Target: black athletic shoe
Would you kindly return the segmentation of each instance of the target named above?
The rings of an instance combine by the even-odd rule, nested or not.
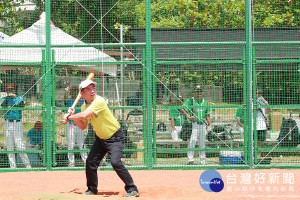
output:
[[[126,197],[139,197],[139,192],[137,191],[130,191],[132,192],[128,192],[125,196]]]
[[[192,161],[188,162],[188,165],[194,165],[194,163],[195,162]]]

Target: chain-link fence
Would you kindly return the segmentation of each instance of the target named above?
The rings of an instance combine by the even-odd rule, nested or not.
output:
[[[1,120],[0,144],[1,172],[18,169],[31,170],[79,169],[84,167],[87,155],[95,138],[95,133],[91,124],[84,130],[79,129],[72,120],[62,125],[62,118],[77,96],[80,82],[85,79],[90,72],[94,73],[98,95],[104,97],[111,111],[120,123],[125,135],[122,161],[129,169],[189,169],[211,167],[219,168],[290,167],[299,167],[299,146],[300,141],[299,112],[299,45],[299,13],[300,3],[296,1],[186,1],[148,1],[127,0],[121,1],[78,0],[70,1],[47,0],[43,1],[28,1],[29,4],[8,3],[5,7],[7,13],[0,24],[0,44]],[[101,169],[111,169],[109,154],[100,163]],[[85,103],[83,98],[76,107],[76,112],[80,112],[80,106]],[[185,129],[187,123],[191,129]]]

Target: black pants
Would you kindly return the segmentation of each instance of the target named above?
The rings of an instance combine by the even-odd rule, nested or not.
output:
[[[98,192],[97,185],[98,187],[98,182],[97,169],[101,161],[108,151],[110,155],[111,159],[111,164],[113,168],[121,179],[125,184],[125,190],[128,192],[137,191],[137,187],[135,186],[132,178],[128,171],[123,164],[121,160],[124,142],[124,134],[121,127],[112,137],[106,140],[103,140],[96,136],[96,140],[93,145],[86,161],[86,171],[87,185],[88,189],[94,193]]]

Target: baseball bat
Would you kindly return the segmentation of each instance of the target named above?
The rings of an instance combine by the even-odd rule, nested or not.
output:
[[[72,106],[70,107],[74,109],[79,100],[80,100],[81,97],[80,90]],[[94,73],[90,73],[87,77],[86,80],[92,80],[94,77]],[[65,124],[68,122],[64,120],[63,121],[62,119],[62,123]]]

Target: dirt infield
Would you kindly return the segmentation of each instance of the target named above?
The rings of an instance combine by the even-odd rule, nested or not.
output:
[[[268,169],[264,170],[216,170],[221,174],[224,185],[224,189],[220,192],[209,192],[202,189],[199,182],[200,175],[206,170],[163,170],[141,171],[130,171],[140,191],[140,197],[137,199],[150,200],[155,199],[196,200],[200,199],[207,200],[221,199],[224,200],[265,199],[300,199],[300,170],[294,169]],[[99,191],[97,196],[85,196],[80,194],[86,190],[85,171],[45,171],[41,172],[14,172],[0,173],[0,200],[75,200],[98,199],[124,199],[125,192],[123,184],[114,171],[99,171]]]

